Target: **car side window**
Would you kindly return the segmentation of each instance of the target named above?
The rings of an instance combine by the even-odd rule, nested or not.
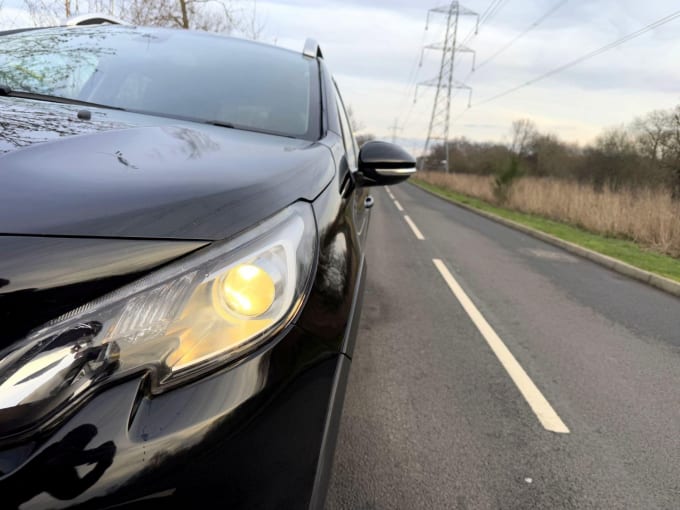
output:
[[[336,84],[335,93],[335,97],[338,108],[344,146],[349,166],[352,170],[356,169],[357,163],[357,152],[354,139],[351,128],[351,125],[338,90]]]

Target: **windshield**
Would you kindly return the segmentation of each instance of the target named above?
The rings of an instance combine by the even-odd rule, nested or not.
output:
[[[318,73],[315,61],[292,52],[246,41],[194,32],[123,27],[79,27],[75,29],[49,29],[23,32],[0,37],[0,84],[13,90],[50,95],[126,109],[219,123],[303,138],[318,139],[318,115],[314,114],[314,103],[318,98]]]

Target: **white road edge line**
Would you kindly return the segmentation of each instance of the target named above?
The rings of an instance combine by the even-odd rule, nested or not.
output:
[[[567,427],[506,346],[464,291],[449,271],[445,264],[439,259],[433,259],[434,264],[449,287],[484,338],[519,390],[544,428],[549,431],[565,434],[570,432]]]
[[[400,203],[396,200],[394,200],[394,203],[397,208],[400,212],[403,212],[404,210]]]
[[[409,226],[413,232],[416,238],[420,240],[424,240],[425,238],[421,232],[408,215],[404,215],[404,218],[406,222]]]

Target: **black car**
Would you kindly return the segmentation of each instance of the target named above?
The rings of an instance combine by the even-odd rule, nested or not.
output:
[[[323,504],[360,312],[365,272],[364,250],[371,206],[370,186],[401,182],[414,171],[414,160],[398,146],[371,141],[358,150],[339,92],[316,44],[309,40],[302,53],[207,33],[105,24],[0,32],[0,398],[0,508],[204,508],[319,508]]]

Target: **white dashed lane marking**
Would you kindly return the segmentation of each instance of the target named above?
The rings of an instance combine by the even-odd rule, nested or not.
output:
[[[455,279],[441,259],[433,259],[434,264],[447,284],[488,344],[517,387],[544,428],[550,431],[558,433],[569,433],[569,430],[550,404],[527,374],[513,355],[483,316]]]
[[[425,238],[422,233],[408,215],[404,215],[404,219],[409,226],[413,232],[416,238],[420,240],[424,240]]]

